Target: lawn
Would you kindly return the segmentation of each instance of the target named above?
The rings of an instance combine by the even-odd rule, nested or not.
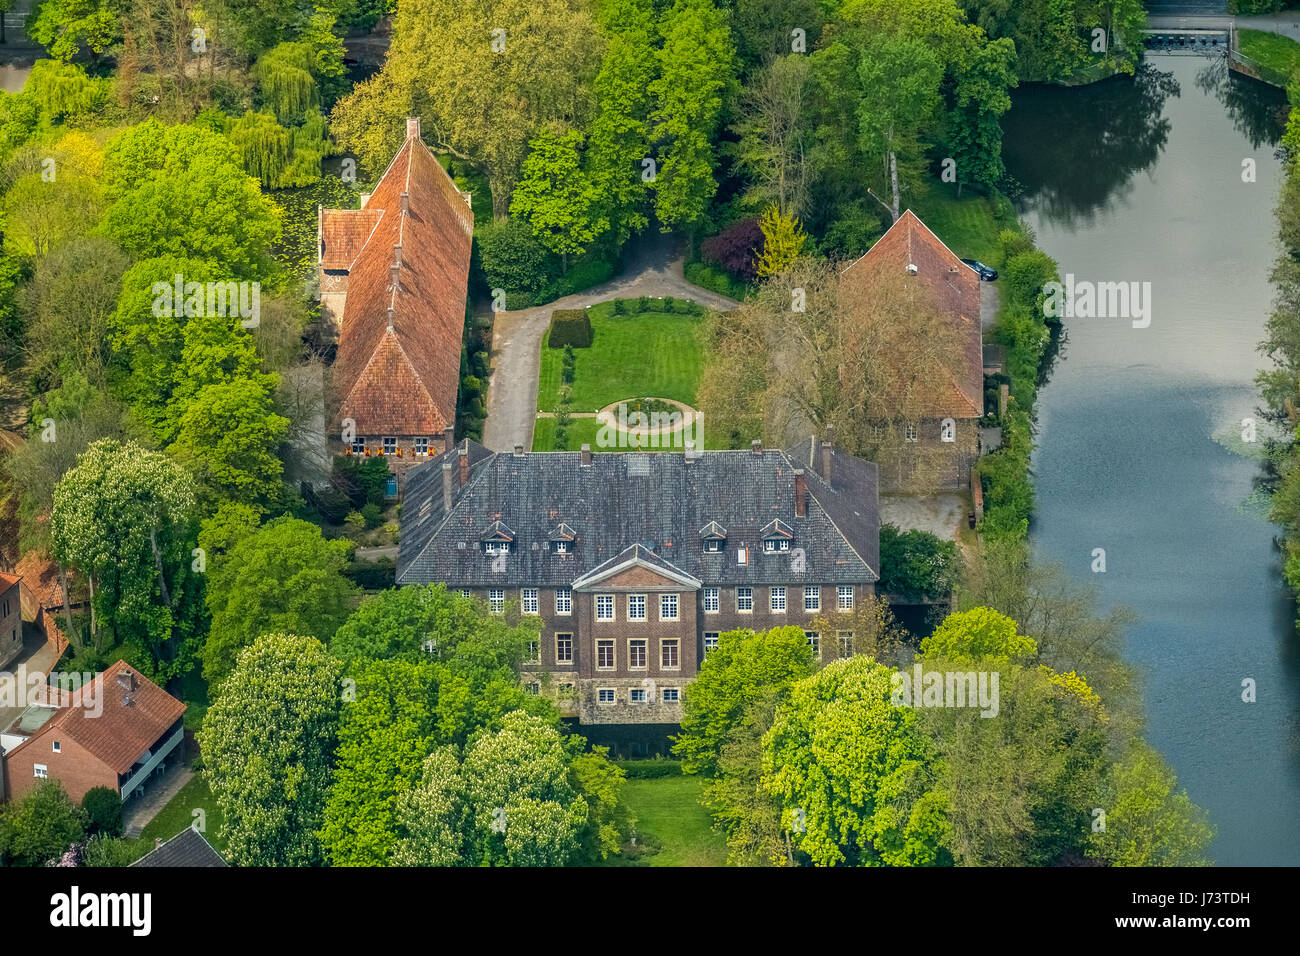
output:
[[[1271,70],[1278,71],[1282,77],[1291,77],[1296,69],[1300,67],[1300,44],[1290,38],[1269,32],[1247,29],[1240,29],[1238,34],[1241,53]]]
[[[588,310],[593,332],[592,347],[575,349],[576,362],[571,405],[573,411],[594,412],[623,398],[655,397],[672,399],[694,405],[704,355],[698,332],[702,320],[699,316],[653,312],[615,316],[612,301],[595,305]],[[556,408],[561,381],[562,349],[549,349],[549,333],[543,338],[537,408],[550,412]]]
[[[640,839],[658,846],[657,852],[647,852],[635,861],[613,857],[610,864],[659,867],[726,866],[726,847],[723,835],[712,829],[712,817],[699,801],[705,781],[698,776],[667,776],[653,779],[628,779],[625,785],[625,798],[637,819],[636,829]]]
[[[565,448],[556,448],[554,443],[555,431],[555,420],[551,418],[538,418],[535,423],[532,451],[579,450],[584,443],[590,444],[593,449],[603,452],[626,450],[617,448],[598,448],[596,440],[599,424],[596,418],[571,418]]]
[[[180,833],[194,822],[193,810],[202,809],[205,813],[203,836],[218,852],[224,855],[225,844],[218,835],[222,820],[222,814],[201,772],[195,775],[144,828],[138,841],[138,855],[142,856],[154,848],[155,840],[159,838],[165,842]]]
[[[964,190],[962,198],[957,198],[955,185],[927,181],[925,188],[914,195],[908,206],[958,257],[976,259],[998,270],[1003,266],[1003,256],[998,237],[1002,228],[1012,228],[1015,223],[1014,213],[1004,199],[997,203],[969,188]]]

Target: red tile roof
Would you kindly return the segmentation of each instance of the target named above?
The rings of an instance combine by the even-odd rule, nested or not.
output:
[[[62,608],[64,601],[57,565],[53,560],[43,557],[35,551],[29,551],[21,557],[18,563],[13,569],[13,573],[22,579],[23,587],[34,595],[41,606],[51,609]],[[69,586],[73,585],[74,572],[68,571]]]
[[[120,660],[96,677],[95,681],[73,692],[70,705],[62,708],[32,739],[55,733],[60,737],[73,740],[118,774],[125,773],[148,750],[152,748],[185,711],[184,704]],[[119,675],[132,675],[134,689],[128,692],[118,681]],[[102,713],[98,713],[101,702],[91,697],[82,705],[88,694],[102,696]],[[123,702],[129,696],[130,703]]]
[[[437,435],[455,421],[473,222],[469,203],[418,136],[418,123],[408,123],[408,137],[381,178],[362,211],[325,210],[322,215],[322,267],[349,270],[334,377],[341,398],[339,418],[354,418],[358,435]],[[408,197],[408,212],[402,213],[402,194]],[[400,260],[394,284],[392,267]]]
[[[16,575],[0,572],[0,596],[6,593],[12,588],[19,584],[20,578]]]
[[[956,322],[963,350],[959,360],[960,370],[935,412],[936,417],[977,418],[983,414],[983,364],[980,310],[980,280],[977,274],[960,260],[911,210],[907,210],[867,252],[843,271],[842,278],[865,288],[875,270],[905,270],[910,264],[916,267],[915,276],[932,291],[936,304]]]

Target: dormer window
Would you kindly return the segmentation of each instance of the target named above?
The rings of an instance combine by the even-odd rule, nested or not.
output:
[[[702,549],[704,553],[722,553],[725,547],[726,535],[726,530],[714,520],[701,529]]]
[[[515,535],[512,530],[499,520],[494,522],[484,533],[480,540],[484,555],[496,555],[509,554],[513,549]]]
[[[775,519],[762,529],[763,549],[765,554],[772,554],[791,551],[794,531],[780,519]]]
[[[576,540],[576,534],[572,528],[565,523],[560,523],[548,536],[548,546],[551,553],[563,555],[571,553],[573,544]]]

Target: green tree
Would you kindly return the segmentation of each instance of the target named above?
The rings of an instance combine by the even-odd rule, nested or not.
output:
[[[202,581],[190,564],[197,528],[195,486],[191,477],[164,455],[144,449],[137,444],[104,439],[91,444],[54,489],[51,522],[55,557],[64,565],[73,565],[87,576],[91,590],[92,634],[104,628],[118,640],[135,639],[150,653],[156,678],[165,679],[184,673],[192,663],[203,606]]]
[[[223,815],[221,831],[231,862],[241,866],[304,866],[324,863],[324,851],[318,833],[323,825],[339,719],[341,667],[315,638],[285,634],[265,634],[241,652],[220,697],[209,707],[198,739],[204,755],[205,775]]]
[[[91,836],[100,835],[110,838],[121,836],[123,828],[122,799],[117,790],[106,786],[97,786],[89,789],[82,798],[81,806],[86,824],[87,834]]]
[[[119,5],[111,0],[40,0],[26,27],[28,35],[47,49],[52,56],[60,60],[70,60],[84,49],[97,56],[106,52],[122,36]]]
[[[522,164],[521,178],[512,195],[511,213],[528,221],[539,240],[551,251],[559,255],[566,271],[569,255],[583,255],[592,241],[608,228],[608,220],[599,216],[600,197],[596,186],[582,169],[581,152],[584,136],[576,131],[558,132],[547,128],[531,141],[529,154]]]
[[[936,754],[917,726],[916,711],[892,704],[892,670],[860,655],[829,664],[820,672],[795,684],[763,741],[763,786],[781,800],[791,848],[807,855],[815,865],[950,865],[946,800],[935,784]]]
[[[0,828],[9,830],[7,855],[15,865],[38,867],[57,859],[70,845],[83,839],[85,834],[83,813],[71,800],[57,780],[48,779],[43,781],[21,798],[5,807]]]
[[[716,191],[714,137],[728,103],[734,98],[736,88],[734,54],[726,12],[716,8],[709,0],[676,0],[662,16],[659,26],[663,44],[658,52],[659,74],[649,88],[655,103],[651,116],[653,141],[657,145],[659,162],[654,186],[656,212],[663,230],[695,227],[704,216]]]
[[[959,554],[955,542],[942,540],[932,533],[914,529],[902,533],[895,525],[884,523],[880,530],[881,579],[878,586],[881,591],[909,599],[923,598],[942,599],[947,597],[957,582],[961,567]]]
[[[951,133],[949,138],[958,186],[968,182],[991,186],[1000,181],[1006,172],[1001,157],[1001,118],[1011,107],[1010,90],[1019,84],[1015,73],[1016,51],[1011,39],[1002,39],[985,44],[976,50],[959,74],[955,92],[955,108],[950,115]]]
[[[989,608],[977,607],[948,615],[943,621],[921,644],[921,652],[925,657],[960,662],[987,660],[1001,664],[1031,660],[1036,656],[1037,646],[1033,639],[1018,633],[1017,621]]]
[[[799,257],[807,238],[794,215],[784,215],[775,203],[766,209],[760,221],[760,226],[764,239],[763,251],[756,264],[758,275],[764,278],[782,273]]]
[[[202,654],[204,676],[214,688],[224,684],[241,650],[253,643],[258,636],[275,631],[303,634],[327,642],[346,616],[356,588],[342,575],[351,546],[345,541],[325,541],[316,525],[284,516],[271,521],[235,543],[224,556],[213,559],[209,565],[208,605],[213,620]]]

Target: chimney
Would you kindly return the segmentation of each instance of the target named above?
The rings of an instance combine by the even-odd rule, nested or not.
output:
[[[454,436],[454,427],[450,425],[445,428],[443,436],[443,451],[449,451],[455,443]]]
[[[520,443],[514,443],[514,456],[518,457],[522,457],[524,454],[523,445]]]
[[[360,208],[365,209],[370,199],[372,194],[368,192],[361,194],[360,199]]]
[[[751,443],[751,453],[755,455],[761,455],[762,451],[762,443],[760,439],[754,439]]]
[[[392,332],[394,328],[393,322],[394,316],[394,309],[390,306],[387,310],[387,331]]]
[[[159,849],[162,845],[163,841],[161,837],[155,837],[155,850]]]
[[[806,501],[807,491],[804,470],[801,468],[793,470],[794,478],[795,512],[796,518],[802,518],[806,517]]]
[[[442,467],[443,490],[444,506],[444,513],[450,513],[454,502],[454,491],[452,465],[450,461],[444,461]]]
[[[400,265],[398,262],[394,262],[390,268],[390,273],[391,285],[393,289],[397,288],[399,283]]]
[[[918,268],[915,264],[909,263],[906,267],[906,272],[910,275],[916,275],[918,272]]]
[[[415,138],[419,139],[421,135],[420,128],[420,121],[419,117],[408,117],[406,120],[406,133],[407,139]]]
[[[470,191],[462,193],[466,205],[472,209],[472,197]]]
[[[402,247],[401,243],[394,244],[394,260],[395,264],[400,266],[402,262]]]
[[[404,215],[408,214],[410,210],[409,203],[409,192],[403,191],[400,195],[400,201],[401,213]]]
[[[590,443],[583,443],[581,447],[581,463],[583,467],[590,466],[592,461],[592,453]]]
[[[468,440],[467,438],[465,445],[460,448],[459,453],[460,484],[463,488],[467,483],[469,474],[469,463]]]
[[[687,464],[691,463],[696,459],[695,448],[695,444],[693,440],[688,440],[684,442],[684,459]]]
[[[821,476],[828,485],[832,485],[832,456],[834,444],[833,439],[834,430],[833,425],[827,425],[825,436],[821,444]]]

